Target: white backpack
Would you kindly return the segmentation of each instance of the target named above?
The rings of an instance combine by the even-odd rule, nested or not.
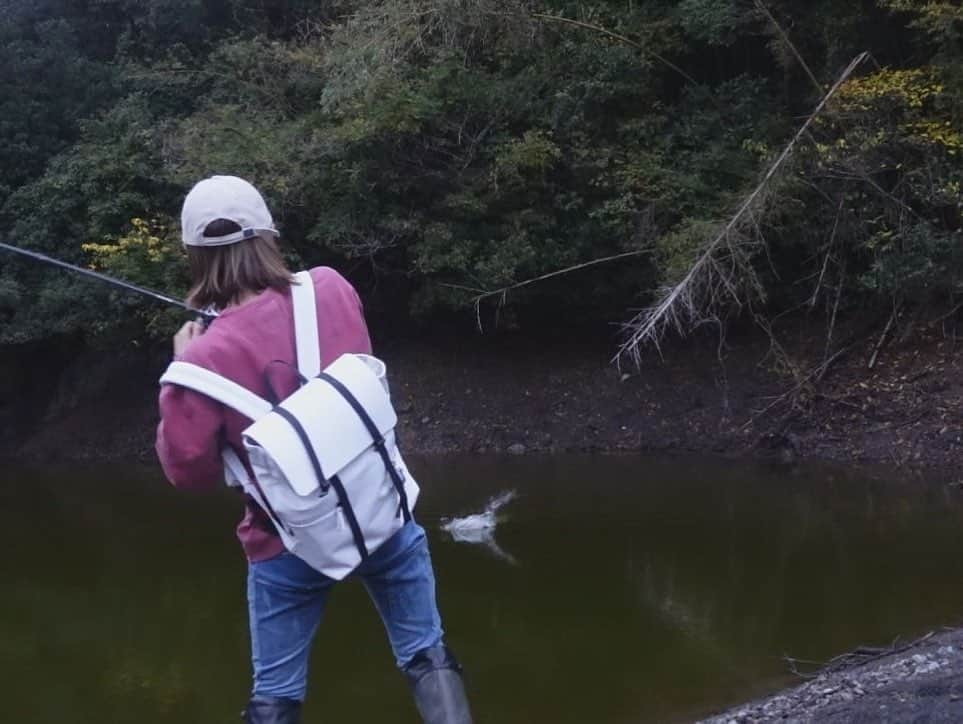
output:
[[[254,421],[241,435],[255,475],[252,480],[235,452],[227,447],[223,452],[227,483],[244,489],[272,519],[286,548],[323,574],[337,580],[344,578],[409,520],[420,490],[397,449],[394,429],[398,420],[389,398],[384,363],[368,355],[344,354],[322,371],[314,284],[308,272],[298,273],[292,286],[298,371],[304,384],[276,406],[232,381],[199,366],[183,362],[172,362],[160,380],[161,384],[177,384],[213,398]]]

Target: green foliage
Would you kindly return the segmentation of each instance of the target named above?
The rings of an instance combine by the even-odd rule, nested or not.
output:
[[[897,11],[908,13],[915,16],[914,25],[926,32],[942,43],[957,43],[961,38],[963,31],[963,7],[957,2],[949,0],[882,0],[882,5]]]
[[[738,40],[740,30],[751,21],[752,17],[745,4],[732,0],[682,0],[678,5],[677,11],[680,23],[687,33],[699,40],[712,45],[730,45]]]
[[[817,126],[817,141],[805,151],[799,163],[807,176],[815,181],[824,195],[841,201],[842,234],[838,234],[855,289],[871,296],[923,304],[942,299],[963,288],[963,259],[960,252],[960,226],[963,203],[960,193],[963,176],[959,166],[963,136],[953,117],[947,87],[938,68],[926,66],[907,70],[883,69],[849,82],[841,90],[826,117]],[[804,207],[805,211],[822,204],[812,197]]]
[[[471,311],[474,295],[630,249],[649,252],[629,261],[513,292],[506,301],[534,317],[575,315],[609,321],[645,301],[647,291],[684,274],[694,252],[757,182],[761,170],[818,98],[784,37],[754,3],[741,0],[658,0],[648,3],[413,0],[248,3],[237,0],[125,0],[17,2],[0,2],[0,80],[5,90],[0,106],[0,223],[14,242],[179,294],[187,285],[174,222],[185,190],[203,175],[227,173],[248,177],[266,193],[294,264],[341,264],[383,295],[368,309],[430,316],[451,308]],[[923,304],[957,289],[963,67],[958,3],[882,0],[858,2],[769,0],[765,5],[822,82],[830,82],[856,52],[869,48],[886,69],[850,81],[798,155],[763,227],[773,251],[767,273],[773,305],[795,306],[803,289],[783,282],[819,271],[832,230],[837,229],[835,267],[854,304],[897,296]],[[172,315],[140,302],[17,260],[0,258],[0,341],[24,341],[53,333],[138,334],[140,326],[160,335]]]
[[[0,108],[0,168],[4,169],[0,183],[0,205],[5,201],[9,193],[41,173],[47,161],[75,141],[78,134],[77,119],[91,113],[109,96],[112,72],[108,68],[82,56],[82,40],[77,29],[64,19],[25,18],[19,23],[12,18],[0,16]]]
[[[182,251],[176,224],[173,220],[160,218],[149,220],[133,218],[126,233],[105,243],[91,242],[81,246],[88,256],[91,268],[151,289],[165,290],[170,294],[185,294],[189,285],[186,257]],[[182,316],[180,311],[161,306],[151,301],[132,297],[124,301],[127,308],[133,310],[144,323],[148,334],[164,333]]]

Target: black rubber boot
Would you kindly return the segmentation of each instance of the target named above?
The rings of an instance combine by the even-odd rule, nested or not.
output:
[[[461,668],[454,656],[448,648],[443,645],[421,650],[405,668],[405,673],[409,680],[418,710],[425,724],[472,724],[472,719],[461,674]]]
[[[301,718],[301,703],[295,700],[261,696],[253,696],[247,707],[241,714],[242,719],[245,724],[300,724]]]

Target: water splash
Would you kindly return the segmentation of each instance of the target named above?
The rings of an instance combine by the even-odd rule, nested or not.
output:
[[[497,524],[505,520],[505,515],[498,515],[498,511],[518,496],[515,490],[508,490],[490,499],[482,512],[450,519],[442,519],[441,529],[448,533],[454,542],[483,545],[498,558],[514,565],[518,565],[518,561],[514,557],[499,546],[495,539],[494,534]]]

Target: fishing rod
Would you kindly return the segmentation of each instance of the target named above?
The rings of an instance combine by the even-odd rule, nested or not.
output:
[[[93,278],[124,289],[150,297],[201,316],[207,321],[214,319],[217,315],[209,311],[198,310],[182,301],[151,289],[130,283],[93,270],[88,269],[35,252],[0,242],[0,249],[21,255]]]

